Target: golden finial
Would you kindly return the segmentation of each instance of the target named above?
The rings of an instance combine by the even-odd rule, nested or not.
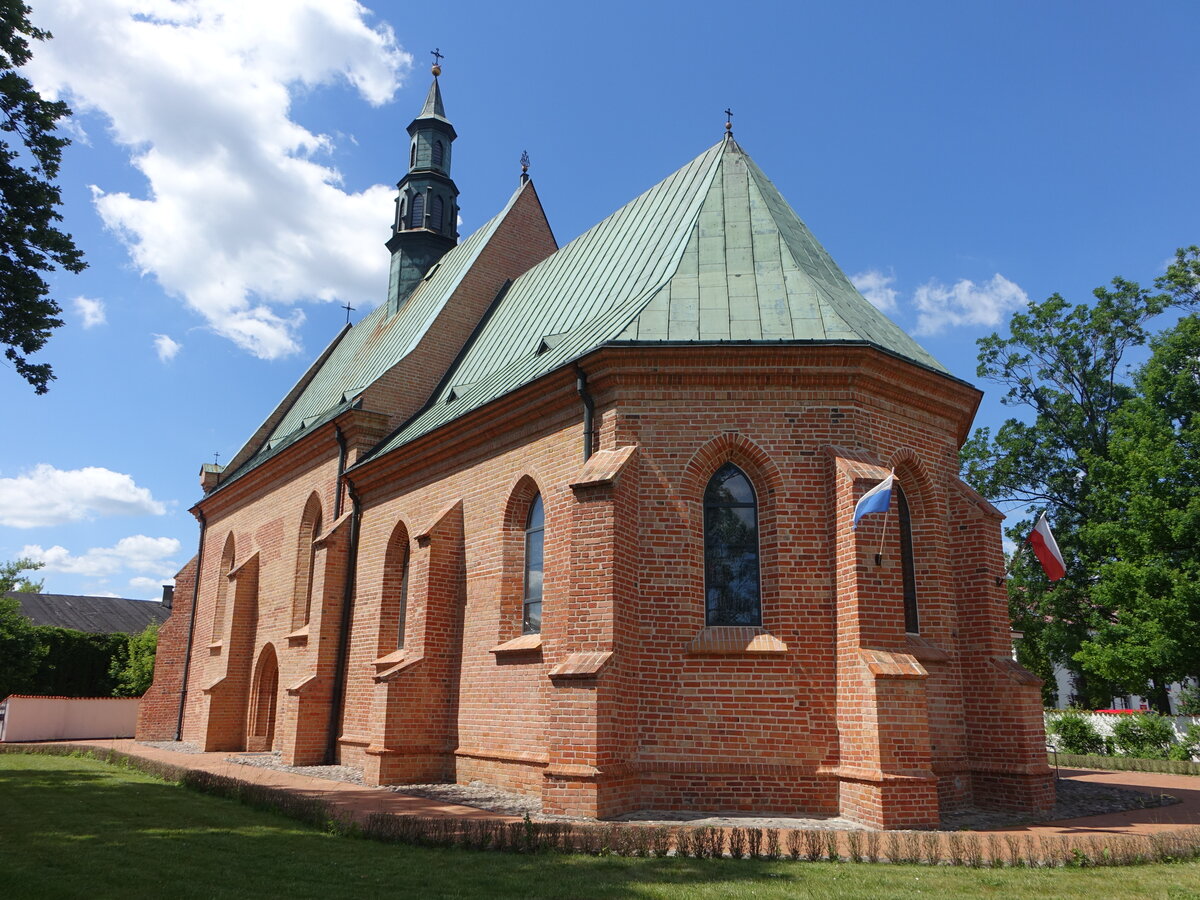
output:
[[[435,77],[440,76],[441,72],[440,60],[445,57],[440,52],[440,48],[435,48],[435,50],[431,52],[434,58],[434,62],[431,68],[432,75]]]

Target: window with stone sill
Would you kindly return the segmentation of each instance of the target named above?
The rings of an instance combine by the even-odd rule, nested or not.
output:
[[[378,654],[382,656],[404,648],[408,600],[410,560],[410,541],[406,526],[401,522],[394,527],[385,552],[384,567],[379,618]]]
[[[297,541],[296,561],[294,578],[292,626],[294,631],[308,625],[311,617],[312,597],[316,550],[315,541],[320,537],[322,514],[319,496],[314,492],[307,501],[303,511]]]
[[[746,474],[733,463],[727,462],[712,476],[705,490],[704,501],[705,626],[761,626],[760,563],[758,528],[758,504],[754,488]]]
[[[210,643],[218,644],[224,639],[224,627],[229,585],[229,574],[234,569],[235,549],[234,533],[230,532],[226,539],[218,569],[216,580],[216,593]]]
[[[896,482],[895,487],[899,524],[900,555],[903,589],[903,599],[905,626],[906,633],[919,634],[920,629],[913,546],[910,509],[903,489]]]
[[[540,492],[532,501],[526,523],[524,542],[524,577],[522,634],[537,634],[541,632],[543,583],[544,569],[544,506]]]

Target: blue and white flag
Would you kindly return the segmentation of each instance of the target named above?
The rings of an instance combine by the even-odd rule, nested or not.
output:
[[[856,528],[860,518],[870,513],[885,512],[889,509],[891,492],[894,479],[894,472],[873,488],[866,492],[856,504],[853,515],[853,528]]]

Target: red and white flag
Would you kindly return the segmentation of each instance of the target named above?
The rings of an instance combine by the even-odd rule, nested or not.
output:
[[[1036,556],[1045,572],[1049,581],[1053,582],[1062,578],[1065,574],[1065,565],[1060,551],[1043,512],[1037,521],[1028,539]]]

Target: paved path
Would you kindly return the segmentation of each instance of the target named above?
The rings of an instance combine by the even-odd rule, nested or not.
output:
[[[132,740],[95,740],[62,742],[101,750],[110,748],[137,757],[228,776],[247,782],[272,786],[327,801],[336,812],[358,819],[380,812],[428,817],[446,816],[507,821],[521,821],[516,817],[404,794],[389,790],[340,782],[268,768],[231,763],[227,759],[229,752],[187,753],[147,746]],[[1180,804],[1032,825],[990,830],[996,833],[1069,834],[1145,834],[1200,824],[1200,777],[1134,772],[1114,772],[1063,768],[1062,777],[1081,781],[1101,783],[1151,793],[1168,793],[1180,799]]]

